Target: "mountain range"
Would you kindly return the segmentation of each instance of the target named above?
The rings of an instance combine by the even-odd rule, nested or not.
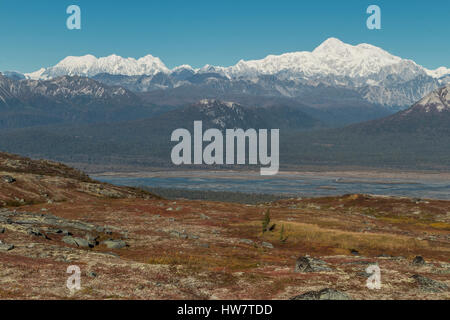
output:
[[[257,96],[280,97],[299,99],[308,94],[320,100],[320,94],[314,94],[317,87],[341,90],[345,93],[352,92],[356,101],[361,100],[372,104],[395,108],[406,108],[427,94],[450,81],[450,69],[443,67],[433,70],[429,70],[408,59],[403,59],[375,46],[368,44],[349,45],[335,38],[329,38],[311,52],[306,51],[289,53],[278,55],[270,55],[260,60],[240,61],[235,65],[228,67],[207,65],[196,69],[188,65],[184,65],[170,69],[158,58],[150,55],[138,59],[121,57],[116,55],[99,58],[89,55],[78,57],[67,57],[54,66],[23,75],[16,73],[7,73],[16,79],[21,77],[38,80],[47,80],[66,75],[73,76],[91,77],[105,84],[123,87],[135,92],[149,92],[165,90],[170,91],[170,95],[176,95],[184,91],[175,89],[186,88],[202,92],[205,96],[210,92],[219,93],[225,97],[236,94]]]
[[[0,129],[7,128],[29,127],[39,125],[86,123],[120,121],[150,117],[159,112],[160,108],[144,101],[136,94],[121,87],[111,87],[89,78],[76,76],[74,77],[64,76],[48,80],[18,80],[0,74]]]
[[[205,128],[230,128],[281,129],[280,148],[282,165],[298,167],[303,165],[399,167],[420,168],[450,168],[450,146],[449,69],[444,67],[434,70],[427,70],[410,60],[402,59],[372,45],[364,44],[353,46],[331,37],[311,52],[299,52],[267,57],[261,60],[242,61],[231,67],[206,66],[198,70],[186,65],[171,69],[167,68],[160,59],[149,55],[140,59],[125,59],[118,56],[99,58],[92,56],[66,58],[55,66],[29,74],[14,72],[0,73],[0,149],[35,157],[43,157],[73,163],[122,165],[132,167],[170,166],[170,133],[177,128],[192,129],[194,120],[202,120]]]
[[[108,170],[129,168],[171,167],[170,151],[173,146],[170,141],[171,132],[178,128],[186,128],[192,132],[194,120],[203,120],[204,129],[211,128],[280,128],[280,159],[282,168],[297,168],[307,166],[397,168],[415,170],[442,169],[447,171],[450,167],[450,113],[449,94],[450,84],[434,91],[407,109],[382,118],[339,128],[325,129],[323,123],[303,112],[301,108],[287,106],[245,107],[236,103],[210,99],[205,99],[182,108],[178,108],[149,118],[108,123],[57,125],[0,130],[0,150],[36,157],[43,157],[74,164],[82,168],[109,168]]]

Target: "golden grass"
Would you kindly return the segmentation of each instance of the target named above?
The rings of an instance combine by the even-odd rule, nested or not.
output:
[[[432,249],[427,241],[420,241],[414,238],[399,235],[389,234],[362,233],[340,230],[324,228],[314,224],[310,224],[286,221],[273,221],[278,225],[284,224],[285,228],[285,234],[288,238],[287,242],[294,243],[301,243],[313,246],[329,247],[346,250],[337,250],[341,252],[352,249],[375,251],[407,251],[428,250]],[[264,240],[276,242],[280,234],[277,231],[264,234]],[[244,226],[255,228],[260,226],[256,220],[255,222],[244,223]]]
[[[445,230],[450,231],[450,223],[442,222],[434,222],[436,223],[431,223],[430,225],[432,228]]]
[[[389,223],[396,224],[408,224],[423,227],[430,227],[436,229],[446,230],[450,230],[450,224],[445,222],[440,222],[432,221],[424,219],[416,219],[408,217],[379,217],[378,219]]]

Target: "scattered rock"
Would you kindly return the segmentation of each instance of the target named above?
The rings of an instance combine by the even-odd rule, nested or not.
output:
[[[413,259],[412,264],[415,265],[425,265],[425,261],[423,257],[421,256],[417,256]]]
[[[89,234],[88,233],[85,237],[85,238],[89,243],[92,247],[96,246],[100,243],[98,242],[99,236],[93,236]]]
[[[347,294],[340,291],[333,289],[328,288],[318,291],[311,291],[292,298],[289,300],[350,300],[350,298]]]
[[[372,274],[365,272],[367,271],[361,271],[363,272],[359,272],[358,271],[357,276],[361,277],[368,278],[371,276],[372,276]]]
[[[263,242],[261,243],[262,247],[263,247],[271,249],[275,248],[274,247],[271,243],[267,242]]]
[[[27,230],[27,234],[40,237],[43,236],[45,236],[40,232],[41,231],[35,228],[31,228]]]
[[[329,267],[328,267],[327,263],[319,259],[313,258],[308,256],[304,256],[297,259],[294,271],[298,273],[309,272],[317,272],[330,271],[333,270]]]
[[[16,179],[14,177],[7,175],[1,177],[1,181],[5,182],[6,183],[12,183],[16,182]]]
[[[254,241],[253,241],[249,239],[240,239],[239,241],[240,243],[244,243],[250,245],[254,245]]]
[[[121,249],[127,246],[126,242],[122,240],[105,240],[107,241],[103,241],[102,244],[106,245],[108,249]]]
[[[90,272],[89,271],[88,276],[92,278],[96,278],[97,276],[98,275],[94,272]]]
[[[94,247],[90,244],[88,240],[80,238],[75,238],[70,236],[66,236],[64,237],[63,237],[62,241],[70,245],[74,245],[78,247],[82,247],[86,248],[90,247],[90,248]]]
[[[66,230],[60,229],[50,229],[46,230],[47,233],[54,234],[61,234],[65,236],[72,236],[72,233]]]
[[[14,245],[7,244],[0,241],[0,251],[9,251],[13,249],[14,249]]]
[[[212,219],[208,216],[202,213],[200,215],[201,219],[205,220],[209,220]]]
[[[419,285],[422,290],[435,293],[447,291],[449,290],[449,288],[445,283],[441,282],[440,282],[417,274],[412,276],[412,277]]]

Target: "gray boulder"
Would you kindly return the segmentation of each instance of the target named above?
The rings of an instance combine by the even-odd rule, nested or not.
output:
[[[290,299],[292,300],[351,300],[350,296],[343,292],[333,289],[328,288],[318,291],[310,291],[294,297]]]
[[[425,261],[423,257],[421,256],[417,256],[413,259],[412,264],[415,265],[419,265],[417,266],[424,265],[425,265]]]
[[[319,259],[314,258],[307,256],[297,258],[294,271],[298,273],[313,272],[320,272],[329,271],[333,270],[327,265],[327,263]]]
[[[248,239],[240,239],[239,242],[242,243],[250,245],[254,245],[254,242],[252,240]]]
[[[6,183],[12,183],[16,182],[16,179],[11,176],[7,175],[5,175],[1,177],[1,181],[5,182]]]
[[[0,251],[9,251],[13,249],[14,249],[14,245],[7,244],[0,241]]]
[[[294,297],[289,300],[350,300],[350,297],[345,293],[334,289],[326,288],[325,289],[318,291],[311,291]]]
[[[429,292],[433,292],[435,293],[449,291],[449,287],[445,284],[446,283],[440,282],[417,274],[412,276],[412,277],[416,282],[422,290]]]
[[[261,246],[262,244],[262,248],[263,247],[271,249],[275,248],[274,247],[271,243],[267,242],[262,242]]]
[[[126,242],[122,240],[105,240],[107,241],[103,241],[102,244],[106,245],[108,249],[121,249],[127,246]]]
[[[70,245],[74,245],[78,247],[88,248],[92,248],[93,246],[88,240],[80,238],[77,238],[69,236],[64,236],[66,237],[63,237],[62,241]]]

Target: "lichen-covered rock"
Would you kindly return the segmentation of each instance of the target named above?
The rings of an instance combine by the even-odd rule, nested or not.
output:
[[[421,265],[425,265],[425,261],[423,257],[421,256],[417,256],[413,259],[412,264],[415,265],[419,266]]]
[[[267,242],[263,242],[261,243],[262,247],[264,247],[269,249],[273,249],[274,247],[271,243]]]
[[[239,242],[242,243],[250,245],[254,245],[254,241],[253,241],[249,239],[240,239]]]
[[[3,243],[0,240],[0,251],[9,251],[13,249],[14,249],[14,245]]]
[[[105,240],[107,241],[103,241],[102,244],[106,245],[108,249],[121,249],[127,246],[126,242],[122,240]]]
[[[327,263],[319,259],[313,258],[308,256],[304,256],[297,259],[294,271],[298,273],[313,272],[317,272],[330,271],[333,270],[329,267],[328,267]]]
[[[418,284],[421,289],[425,291],[434,292],[440,292],[449,291],[449,287],[445,284],[446,283],[440,282],[417,274],[412,276],[412,277]]]
[[[16,182],[16,179],[13,177],[9,175],[6,175],[1,177],[1,181],[5,182],[6,183],[12,183]]]
[[[345,293],[334,289],[326,288],[325,289],[318,291],[310,291],[300,295],[291,298],[291,300],[350,300],[350,297]]]
[[[78,247],[89,248],[89,247],[92,248],[93,246],[88,240],[80,238],[77,238],[69,236],[64,236],[66,237],[63,237],[62,241],[70,245],[74,245]]]

